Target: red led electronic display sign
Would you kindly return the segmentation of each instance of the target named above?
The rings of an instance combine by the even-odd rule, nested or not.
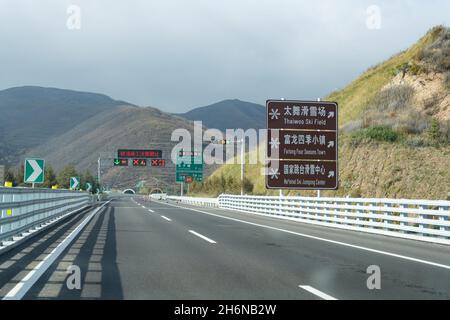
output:
[[[151,162],[151,166],[154,167],[165,167],[166,162],[165,161],[164,159],[152,159]]]
[[[122,149],[118,150],[118,158],[125,158],[144,159],[148,158],[150,159],[154,159],[161,158],[162,156],[162,150],[137,150]]]
[[[133,159],[133,166],[147,166],[147,161],[144,159]]]

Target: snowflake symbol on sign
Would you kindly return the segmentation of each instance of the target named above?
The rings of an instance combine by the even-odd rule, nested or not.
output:
[[[280,144],[279,139],[277,138],[271,138],[271,140],[269,144],[271,145],[271,149],[278,149],[278,148]]]
[[[278,178],[280,174],[278,168],[274,169],[275,168],[270,168],[270,173],[269,173],[271,177],[271,179],[278,179]]]
[[[272,120],[278,120],[280,115],[281,115],[278,109],[274,109],[272,108],[270,113],[268,114],[270,115]]]

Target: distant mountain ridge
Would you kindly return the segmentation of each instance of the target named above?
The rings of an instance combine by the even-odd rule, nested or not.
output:
[[[259,129],[265,128],[265,107],[261,105],[235,99],[233,100],[226,100],[207,106],[196,108],[188,112],[176,115],[194,121],[202,121],[204,126],[224,131],[227,129],[236,129],[240,128],[246,130],[250,128]]]
[[[42,158],[57,171],[69,164],[74,164],[81,173],[87,170],[94,174],[97,170],[97,157],[102,156],[102,181],[113,187],[133,187],[137,181],[158,181],[159,186],[170,188],[175,186],[175,171],[171,162],[167,162],[167,168],[116,168],[112,166],[112,158],[116,157],[117,148],[154,148],[163,150],[163,158],[170,159],[172,149],[176,142],[170,142],[173,130],[181,128],[193,131],[192,122],[151,107],[141,107],[100,94],[61,89],[27,86],[7,89],[0,91],[0,163],[17,167],[25,157],[37,157]],[[205,176],[216,168],[205,166]]]
[[[18,155],[47,141],[52,138],[62,134],[93,116],[105,111],[112,110],[122,105],[133,105],[126,102],[115,100],[105,95],[100,94],[53,88],[48,88],[33,86],[25,86],[11,88],[0,91],[0,162],[13,162]]]

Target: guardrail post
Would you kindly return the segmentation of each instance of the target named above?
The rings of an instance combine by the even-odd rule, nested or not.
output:
[[[334,219],[342,217],[337,213],[339,213],[341,209],[338,209],[339,202],[336,201],[334,204],[335,205],[334,208],[334,214],[335,212],[334,217],[334,218],[336,218]],[[349,202],[345,201],[344,203],[344,207],[345,206],[349,205]],[[330,223],[333,223],[333,221],[330,221]]]
[[[443,221],[448,221],[448,216],[439,215],[439,221],[445,222]],[[449,230],[450,229],[446,226],[440,226],[440,231],[444,231],[444,232]],[[449,207],[439,206],[439,211],[442,211],[449,210]],[[448,237],[443,237],[446,238],[450,238],[450,236]]]
[[[369,214],[374,215],[375,215],[375,211],[372,209],[370,209],[369,212]],[[369,223],[373,223],[374,221],[374,220],[371,216],[369,219]],[[373,207],[374,205],[371,201],[369,204],[369,207]],[[375,227],[371,225],[369,226],[367,227],[369,228],[373,228],[371,229],[375,228]]]
[[[389,229],[389,220],[385,219],[388,217],[388,213],[389,212],[385,211],[383,213],[383,218],[384,230],[388,231]],[[386,208],[392,207],[391,206],[391,204],[389,203],[387,203],[383,206]]]
[[[418,223],[419,234],[422,236],[424,236],[423,229],[424,229],[424,225],[422,221]],[[424,215],[423,214],[419,214],[418,217],[421,221],[422,220],[424,219]],[[423,205],[419,205],[419,209],[421,210],[425,210],[425,206]]]
[[[348,216],[347,216],[349,212],[349,209],[345,208],[347,209],[344,209],[344,213],[343,218],[344,222],[341,224],[345,225],[348,225],[347,220],[348,220]],[[356,204],[353,202],[350,203],[351,207],[352,206]]]
[[[409,217],[404,213],[406,212],[401,212],[400,215],[401,218]],[[402,203],[398,206],[402,209],[405,209],[407,206],[404,204]],[[406,226],[406,223],[403,221],[401,221],[400,224],[400,226]],[[404,230],[400,230],[401,233],[406,233],[406,231]]]

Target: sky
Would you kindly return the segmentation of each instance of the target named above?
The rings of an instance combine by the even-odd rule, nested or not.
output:
[[[117,99],[143,106],[152,106],[168,112],[181,112],[227,99],[239,99],[264,105],[267,99],[316,99],[345,86],[368,68],[411,46],[433,26],[441,24],[450,26],[450,0],[422,0],[338,0],[121,0],[0,0],[0,90],[15,86],[34,85],[103,93]]]

